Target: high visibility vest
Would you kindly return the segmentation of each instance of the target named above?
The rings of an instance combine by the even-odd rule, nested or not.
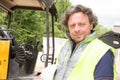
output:
[[[76,65],[74,69],[73,67],[73,69],[69,75],[68,80],[94,80],[94,71],[96,66],[99,61],[108,50],[111,49],[113,52],[114,50],[114,49],[108,45],[104,43],[100,40],[98,39],[96,39],[89,44],[88,45],[85,49],[83,53],[83,55],[81,55],[81,57],[78,62],[77,65],[77,67]],[[116,80],[116,72],[114,67],[114,80]],[[115,65],[114,66],[115,68]]]

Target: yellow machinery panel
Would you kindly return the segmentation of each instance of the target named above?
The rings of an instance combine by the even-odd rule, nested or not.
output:
[[[0,80],[3,79],[1,80],[5,80],[7,77],[8,68],[9,56],[10,42],[11,41],[4,40],[0,40]]]

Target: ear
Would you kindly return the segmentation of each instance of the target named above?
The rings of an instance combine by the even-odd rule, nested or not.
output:
[[[93,28],[93,24],[90,25],[91,31]]]

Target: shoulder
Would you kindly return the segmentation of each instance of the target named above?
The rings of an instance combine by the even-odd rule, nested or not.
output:
[[[113,52],[110,50],[108,50],[105,55],[104,55],[96,66],[95,73],[94,71],[95,79],[95,80],[99,80],[97,79],[96,78],[102,79],[103,78],[109,77],[107,78],[113,78],[113,69],[114,57]]]

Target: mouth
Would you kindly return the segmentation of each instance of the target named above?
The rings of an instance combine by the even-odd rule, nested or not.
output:
[[[83,36],[81,35],[83,34],[77,34],[74,36],[79,37]]]
[[[76,35],[75,37],[77,38],[81,38],[81,35]]]

